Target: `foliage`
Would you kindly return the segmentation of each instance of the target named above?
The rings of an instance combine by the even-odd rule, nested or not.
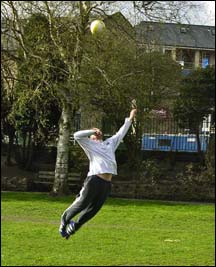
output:
[[[202,175],[202,180],[208,182],[214,186],[215,186],[215,137],[213,134],[212,136],[209,143],[207,152],[205,156],[205,164],[204,169],[201,175]]]
[[[14,39],[19,46],[19,54],[15,55],[18,65],[16,80],[18,80],[16,87],[17,92],[15,105],[11,114],[11,119],[19,130],[28,130],[29,136],[38,134],[40,140],[46,140],[49,129],[56,124],[61,112],[61,117],[59,125],[59,131],[55,185],[55,190],[58,191],[57,184],[66,181],[68,160],[68,147],[72,120],[80,104],[84,104],[85,100],[81,91],[84,83],[90,84],[85,91],[93,94],[87,94],[90,99],[95,92],[92,88],[97,88],[97,97],[92,104],[95,104],[113,120],[117,129],[129,108],[132,98],[139,100],[140,118],[143,110],[142,105],[143,88],[137,86],[133,88],[133,83],[137,76],[133,75],[141,71],[137,68],[134,58],[134,46],[126,39],[117,39],[114,45],[113,39],[119,34],[114,31],[106,38],[97,41],[89,35],[96,49],[91,46],[86,38],[90,21],[96,17],[107,15],[104,9],[104,2],[78,1],[41,1],[37,2],[31,1],[24,2],[16,1],[3,1],[2,15],[10,22]],[[136,126],[136,141],[141,133],[141,126],[138,118]],[[145,11],[149,11],[143,1],[143,6],[136,6],[134,1],[134,8]],[[162,80],[154,82],[153,88],[155,91]],[[160,10],[162,3],[155,7]],[[84,66],[86,67],[85,71],[80,70]],[[131,147],[139,148],[139,144]],[[107,6],[112,7],[112,1]],[[56,114],[55,118],[49,113]],[[115,61],[115,57],[120,57],[119,59]],[[165,15],[161,13],[162,18]],[[94,68],[93,72],[90,67]],[[170,5],[174,7],[178,5]]]
[[[157,161],[157,160],[152,159],[148,159],[148,160],[143,161],[141,165],[140,171],[140,175],[144,177],[145,181],[152,185],[158,184],[156,183],[161,180],[161,179],[165,174],[161,166]]]
[[[215,189],[215,167],[212,165],[208,165],[210,164],[203,166],[202,164],[198,163],[187,163],[185,167],[181,172],[176,173],[176,179],[180,181],[185,188],[185,193],[192,197],[196,195],[198,196],[200,194],[202,200],[208,200],[209,196],[208,197],[208,193],[203,194],[199,189],[201,187],[204,193],[205,192],[210,192],[214,187]]]
[[[1,127],[2,125],[1,130],[2,138],[4,135],[8,135],[9,136],[11,131],[15,131],[14,126],[10,121],[8,117],[9,113],[10,114],[13,102],[13,96],[7,93],[6,89],[4,85],[3,79],[1,79]]]
[[[52,82],[52,77],[49,62],[45,58],[52,58],[51,50],[53,54],[55,50],[50,47],[50,40],[48,32],[48,22],[46,17],[40,14],[33,14],[27,21],[22,19],[25,50],[23,47],[18,47],[15,58],[10,55],[8,59],[4,56],[4,66],[6,70],[7,59],[8,60],[13,63],[10,70],[9,75],[4,71],[4,81],[11,91],[4,89],[4,99],[11,99],[9,108],[6,114],[4,111],[4,120],[12,125],[17,138],[22,145],[19,150],[19,162],[24,166],[22,167],[30,168],[34,146],[40,146],[45,144],[51,139],[56,138],[59,118],[60,116],[60,104],[56,95],[55,89],[51,86]],[[12,137],[11,143],[13,144],[14,135]],[[4,100],[4,106],[6,109],[6,103]],[[14,78],[10,73],[14,73]]]
[[[52,56],[50,50],[51,48],[49,44],[50,40],[48,32],[48,22],[45,16],[38,14],[33,14],[24,26],[25,41],[28,46],[29,56],[25,57],[21,48],[18,52],[20,59],[17,63],[17,73],[18,81],[16,84],[16,101],[13,105],[12,113],[10,114],[11,120],[13,120],[17,130],[20,130],[22,133],[27,132],[33,132],[35,136],[35,143],[39,142],[40,143],[47,142],[50,133],[54,126],[58,128],[58,123],[60,115],[59,104],[58,98],[56,97],[55,92],[51,84],[52,83],[50,70],[47,66],[47,62],[42,60],[43,57]],[[37,57],[32,55],[39,55]]]
[[[123,79],[125,74],[130,74],[131,70],[131,65],[127,63],[134,57],[134,45],[131,41],[126,43],[126,39],[121,37],[116,37],[114,33],[107,30],[106,32],[96,37],[89,36],[87,47],[90,47],[89,54],[89,60],[84,58],[82,69],[83,77],[86,81],[82,88],[81,88],[86,101],[90,102],[96,109],[104,112],[104,114],[109,114],[109,118],[113,119],[113,114],[116,121],[122,120],[122,118],[128,109],[128,105],[130,105],[131,97],[131,92],[127,90],[129,86],[124,87],[119,79]]]
[[[182,85],[180,90],[180,94],[176,101],[174,108],[174,112],[175,116],[179,121],[181,127],[190,129],[193,134],[200,125],[205,117],[212,113],[214,108],[215,102],[215,67],[208,67],[204,69],[198,69],[193,71],[187,76],[183,80]]]
[[[14,124],[10,121],[9,116],[11,112],[13,105],[14,99],[14,95],[13,91],[7,90],[5,84],[4,85],[4,80],[1,75],[1,144],[4,139],[4,137],[5,135],[9,137],[9,145],[7,151],[7,156],[5,164],[8,165],[12,165],[12,148],[13,142],[15,135],[15,129],[16,131]]]
[[[142,133],[145,126],[145,120],[148,115],[147,111],[162,105],[171,108],[172,103],[171,98],[178,90],[180,78],[180,67],[170,58],[158,52],[146,53],[139,53],[132,38],[128,41],[128,35],[116,35],[108,29],[104,33],[94,38],[90,35],[87,46],[92,48],[88,55],[92,55],[90,62],[87,58],[83,61],[82,72],[85,79],[80,90],[82,95],[83,102],[90,103],[94,112],[103,114],[104,124],[109,131],[108,134],[113,134],[123,123],[125,117],[129,115],[132,99],[136,99],[138,110],[136,121],[133,126],[136,128],[134,135],[133,127],[125,140],[128,150],[129,158],[128,162],[134,167],[140,157],[140,142]],[[112,124],[109,128],[107,124]],[[116,29],[117,34],[119,29]]]
[[[99,37],[91,44],[91,52],[94,56],[90,62],[84,62],[83,71],[85,79],[85,84],[83,87],[84,95],[88,97],[92,104],[102,111],[111,119],[118,122],[122,120],[131,107],[131,100],[136,99],[140,114],[146,108],[150,109],[161,104],[170,103],[170,97],[178,91],[178,85],[180,78],[180,67],[170,58],[158,52],[144,53],[136,55],[136,50],[135,43],[131,41],[127,43],[126,36],[113,38],[112,33],[109,32]]]

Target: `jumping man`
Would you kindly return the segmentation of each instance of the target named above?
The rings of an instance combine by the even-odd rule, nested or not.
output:
[[[116,134],[104,141],[102,139],[103,136],[101,131],[96,128],[89,130],[82,130],[74,133],[74,138],[82,148],[86,154],[89,160],[89,171],[82,187],[74,202],[65,210],[61,217],[61,222],[59,230],[61,236],[67,239],[73,234],[85,223],[93,217],[101,208],[111,191],[111,183],[112,175],[117,175],[117,166],[115,156],[115,152],[122,140],[128,131],[136,114],[137,109],[132,109],[128,118],[126,118],[123,125]],[[76,221],[70,220],[80,212],[79,218]]]

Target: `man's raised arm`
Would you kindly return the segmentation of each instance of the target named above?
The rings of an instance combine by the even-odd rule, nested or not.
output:
[[[95,133],[95,130],[91,129],[89,130],[81,130],[74,133],[74,138],[75,140],[85,138],[90,136],[91,135]]]
[[[126,118],[124,123],[117,133],[110,138],[110,139],[113,143],[115,151],[116,150],[120,143],[123,138],[124,138],[128,131],[132,123],[132,122],[136,115],[137,110],[136,109],[132,109],[130,113],[130,116],[127,118]]]

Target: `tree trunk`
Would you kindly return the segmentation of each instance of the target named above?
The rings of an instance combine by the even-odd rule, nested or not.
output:
[[[197,147],[197,151],[200,155],[201,151],[201,145],[199,135],[199,130],[197,130],[196,133]]]
[[[201,149],[201,145],[199,133],[199,126],[196,130],[196,134],[197,148],[198,156],[201,163],[203,162],[203,158]]]
[[[6,164],[7,166],[11,166],[12,164],[11,157],[13,146],[14,139],[15,135],[15,131],[13,130],[11,130],[9,134],[9,141],[7,153]]]
[[[68,104],[67,106],[63,108],[60,121],[59,130],[59,137],[57,147],[57,155],[55,171],[55,178],[53,188],[51,194],[54,195],[62,195],[67,194],[69,193],[68,184],[67,186],[69,155],[69,144],[71,128],[71,114],[70,109]]]
[[[30,130],[29,135],[28,143],[27,152],[27,157],[25,167],[26,170],[31,170],[32,161],[34,149],[34,143],[32,139],[32,133]]]
[[[128,158],[128,165],[135,170],[138,171],[140,166],[141,166],[142,156],[141,145],[140,140],[142,136],[141,131],[141,129],[139,121],[136,121],[136,124],[132,130],[132,135],[130,136],[128,135],[125,139],[125,143],[127,148]]]
[[[22,154],[21,165],[23,169],[25,167],[26,153],[26,143],[27,139],[26,141],[27,137],[27,133],[25,131],[22,135],[23,139]]]

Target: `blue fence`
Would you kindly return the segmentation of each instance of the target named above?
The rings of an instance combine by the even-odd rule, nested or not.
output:
[[[196,152],[198,151],[197,147],[197,143],[196,136],[191,134],[190,135],[186,134],[186,135],[164,134],[144,134],[142,140],[142,150],[161,151],[166,151],[187,152]],[[207,146],[209,141],[209,136],[207,135],[200,135],[201,151],[205,152],[207,150]]]

